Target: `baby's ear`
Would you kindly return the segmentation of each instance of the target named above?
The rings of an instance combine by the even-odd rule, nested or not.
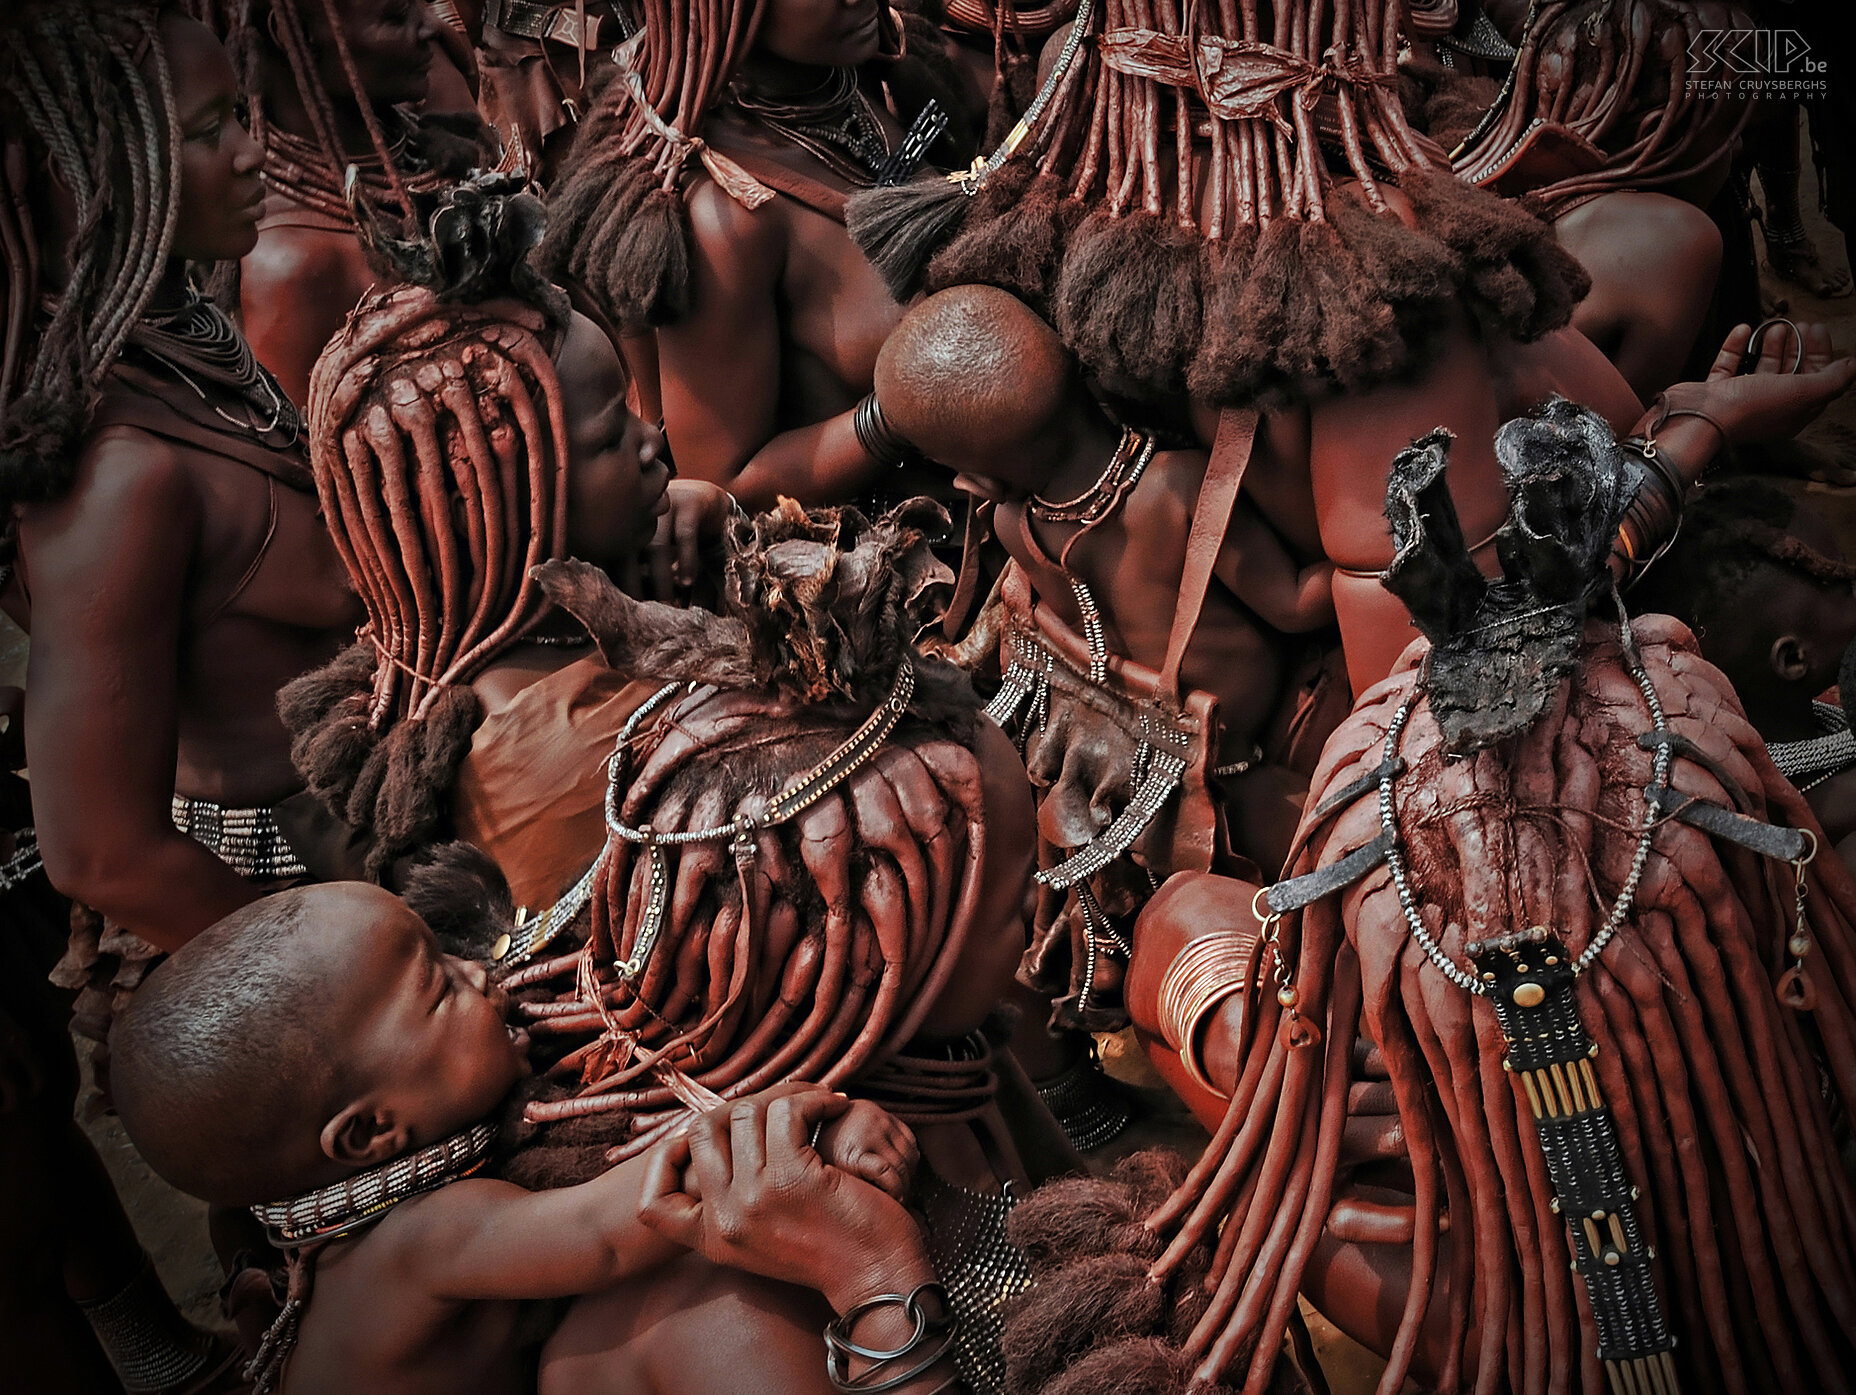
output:
[[[405,1128],[395,1118],[392,1111],[370,1098],[347,1105],[324,1125],[320,1138],[323,1153],[336,1162],[355,1167],[375,1166],[409,1150],[411,1140]]]
[[[1810,672],[1810,663],[1806,645],[1796,636],[1788,633],[1780,636],[1772,642],[1769,652],[1769,663],[1773,674],[1787,682],[1798,682]]]

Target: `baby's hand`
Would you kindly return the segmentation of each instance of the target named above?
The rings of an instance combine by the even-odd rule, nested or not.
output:
[[[731,494],[710,482],[677,479],[666,486],[667,508],[659,519],[655,535],[649,547],[652,578],[659,599],[667,599],[694,586],[701,573],[701,549],[704,542],[719,538],[735,506]]]
[[[920,1157],[912,1130],[879,1107],[866,1101],[854,1101],[843,1115],[823,1125],[815,1147],[823,1161],[877,1187],[900,1201],[905,1197]]]

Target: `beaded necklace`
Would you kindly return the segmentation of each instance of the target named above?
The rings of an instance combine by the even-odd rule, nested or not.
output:
[[[215,414],[233,426],[263,438],[279,431],[288,439],[282,444],[291,446],[301,437],[302,416],[267,369],[257,362],[246,339],[221,308],[191,284],[184,303],[176,309],[146,311],[131,330],[128,341],[191,389]],[[203,381],[224,389],[236,398],[243,411],[229,413],[202,386]]]

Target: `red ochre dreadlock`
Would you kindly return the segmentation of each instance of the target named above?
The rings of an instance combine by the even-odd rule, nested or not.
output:
[[[311,378],[310,453],[324,519],[369,617],[360,643],[326,668],[286,687],[279,705],[295,738],[291,754],[310,789],[353,825],[374,832],[367,869],[378,877],[397,856],[428,842],[439,821],[442,797],[482,715],[469,680],[525,633],[550,605],[530,569],[561,554],[565,534],[567,430],[562,388],[550,354],[562,321],[532,302],[507,299],[465,305],[413,285],[365,300],[318,360]]]
[[[390,201],[407,220],[415,215],[405,176],[372,101],[361,85],[336,0],[181,0],[182,9],[215,30],[227,47],[250,105],[252,135],[266,151],[264,179],[269,188],[328,216],[348,221],[351,215],[344,198],[345,171],[355,163],[370,202],[382,209]],[[281,51],[314,134],[309,142],[275,126],[263,103],[262,58],[269,47]],[[359,110],[373,148],[373,161],[358,160],[343,148],[337,133],[336,102],[351,103]],[[338,96],[329,91],[318,73],[313,14],[323,20],[347,83],[347,91]]]
[[[1013,1222],[1040,1278],[1005,1339],[1022,1391],[1096,1395],[1115,1389],[1263,1392],[1346,1168],[1350,1086],[1361,1083],[1357,1034],[1383,1058],[1414,1181],[1406,1296],[1380,1392],[1403,1385],[1429,1309],[1443,1309],[1441,1367],[1424,1378],[1437,1391],[1606,1389],[1593,1331],[1516,1074],[1506,1073],[1495,1015],[1442,975],[1414,940],[1391,878],[1383,869],[1350,891],[1318,901],[1280,927],[1302,1017],[1321,1030],[1317,1045],[1289,1046],[1275,993],[1252,991],[1229,1111],[1204,1154],[1176,1190],[1118,1182],[1072,1183],[1026,1200]],[[1653,1253],[1684,1391],[1850,1390],[1856,1361],[1856,1193],[1838,1152],[1856,1085],[1856,882],[1827,847],[1807,869],[1804,983],[1787,995],[1797,910],[1792,872],[1671,818],[1658,827],[1631,914],[1578,982],[1579,1012]],[[1411,887],[1431,934],[1460,965],[1466,944],[1535,923],[1550,926],[1575,956],[1593,941],[1630,869],[1655,755],[1636,740],[1650,722],[1612,626],[1588,627],[1579,675],[1513,745],[1453,760],[1424,701],[1405,728],[1395,800]],[[1633,622],[1644,668],[1674,730],[1696,754],[1673,761],[1669,781],[1681,794],[1823,836],[1802,797],[1778,774],[1724,679],[1677,621],[1652,615]],[[1379,765],[1389,722],[1420,676],[1418,650],[1334,734],[1311,786],[1309,809]],[[1373,796],[1304,825],[1294,874],[1329,865],[1381,832]]]
[[[1050,94],[1019,138],[964,176],[853,196],[850,230],[898,295],[976,281],[1003,286],[1045,313],[1087,366],[1112,390],[1146,398],[1187,392],[1223,404],[1331,387],[1355,391],[1401,376],[1421,360],[1431,334],[1466,305],[1489,330],[1527,340],[1564,325],[1588,281],[1537,219],[1453,180],[1443,151],[1411,129],[1395,88],[1401,0],[1205,0],[1081,0],[1076,21],[1088,33],[1071,63],[1052,72]],[[1412,205],[1415,228],[1401,219],[1391,185]],[[1354,187],[1337,189],[1329,149]]]
[[[4,256],[6,294],[0,370],[0,519],[10,517],[13,504],[59,498],[72,486],[95,395],[166,269],[180,204],[180,134],[167,60],[157,32],[157,5],[150,3],[35,3],[0,22],[0,110],[7,134],[0,144],[0,251]],[[55,179],[75,205],[67,281],[43,311],[48,242],[54,235],[49,180]]]
[[[1547,218],[1556,218],[1598,195],[1618,190],[1648,190],[1679,183],[1730,157],[1734,141],[1752,115],[1752,96],[1726,57],[1699,64],[1709,31],[1751,30],[1746,13],[1726,3],[1677,3],[1673,0],[1537,0],[1500,99],[1452,158],[1460,177],[1526,199]]]
[[[985,920],[1004,902],[1015,917],[1029,872],[1029,846],[993,833],[1005,772],[983,770],[974,748],[978,701],[957,670],[911,650],[935,586],[948,580],[918,525],[946,514],[919,499],[872,523],[852,509],[805,511],[792,502],[732,529],[724,615],[703,615],[630,600],[584,563],[558,563],[542,570],[551,595],[585,623],[614,667],[670,683],[664,706],[620,744],[608,822],[651,831],[648,845],[612,833],[595,871],[586,948],[518,970],[504,982],[514,992],[570,976],[573,983],[521,1008],[538,1043],[561,1041],[569,1050],[547,1072],[559,1097],[529,1104],[530,1123],[577,1123],[543,1142],[543,1156],[588,1140],[608,1161],[640,1151],[716,1094],[730,1099],[793,1078],[837,1086],[866,1077],[913,1037],[969,951],[1007,933]],[[789,818],[760,820],[774,796],[820,765],[872,719],[891,726],[847,779]],[[662,921],[654,942],[640,940],[652,918],[653,858],[663,858]],[[685,830],[720,829],[724,835],[680,843]],[[618,972],[647,943],[641,971]]]

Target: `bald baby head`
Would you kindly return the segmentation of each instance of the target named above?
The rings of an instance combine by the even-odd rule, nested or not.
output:
[[[888,423],[930,458],[956,471],[989,478],[1017,492],[1035,492],[1063,456],[1070,433],[1066,425],[1078,413],[1099,413],[1081,383],[1076,362],[1051,327],[1014,296],[990,286],[970,285],[942,291],[913,306],[887,340],[876,366],[876,392]]]

